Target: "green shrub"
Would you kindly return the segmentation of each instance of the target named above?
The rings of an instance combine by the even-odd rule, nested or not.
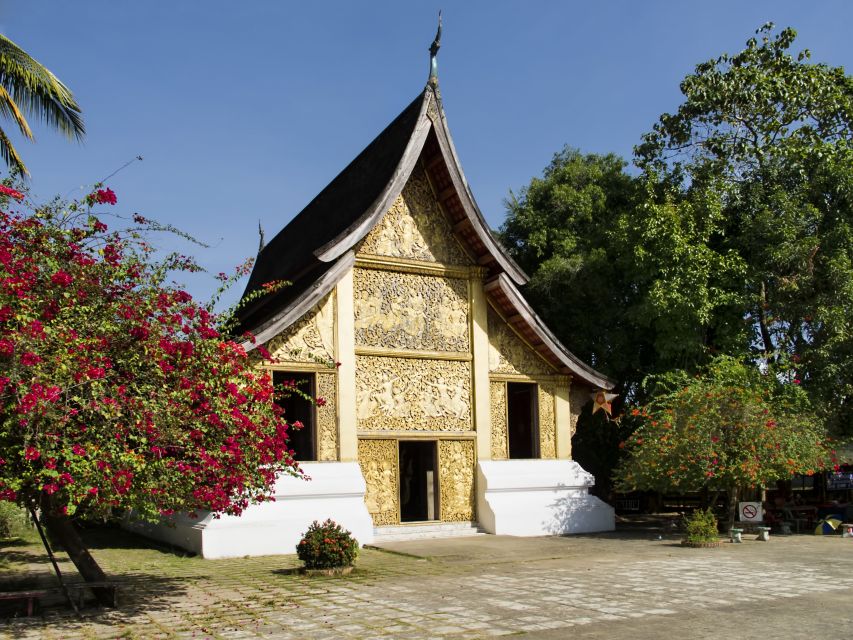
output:
[[[8,538],[27,535],[29,520],[26,512],[19,506],[6,501],[0,501],[0,538]]]
[[[701,543],[704,542],[716,542],[718,539],[718,527],[717,520],[711,508],[704,510],[696,510],[685,518],[686,541],[691,542]]]
[[[330,519],[321,524],[315,520],[305,533],[296,548],[299,559],[303,561],[307,569],[319,569],[341,567],[352,565],[358,554],[359,543],[352,537],[351,533]]]

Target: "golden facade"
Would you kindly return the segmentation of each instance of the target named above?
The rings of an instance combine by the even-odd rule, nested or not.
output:
[[[457,239],[423,169],[417,168],[391,207],[359,245],[351,275],[351,289],[339,285],[300,320],[270,342],[279,369],[316,372],[317,392],[326,402],[317,409],[317,457],[319,461],[342,460],[342,444],[348,436],[353,441],[366,486],[366,506],[376,526],[401,523],[401,443],[413,441],[434,442],[436,517],[443,521],[476,521],[474,483],[478,455],[500,460],[509,458],[507,382],[521,381],[536,385],[534,405],[538,421],[538,457],[558,458],[558,429],[570,434],[578,417],[574,409],[570,412],[571,424],[557,424],[556,404],[562,388],[568,398],[569,378],[558,374],[475,290],[482,290],[483,268],[476,266]],[[487,370],[487,385],[479,392],[488,397],[487,432],[478,434],[475,412],[475,367],[479,361]],[[354,388],[348,399],[339,389],[339,372],[323,365],[336,360],[354,362]],[[479,327],[487,335],[480,359],[475,354],[473,333],[477,316],[486,319]],[[341,352],[340,330],[352,330],[352,352]],[[484,448],[477,445],[477,438],[487,438]]]

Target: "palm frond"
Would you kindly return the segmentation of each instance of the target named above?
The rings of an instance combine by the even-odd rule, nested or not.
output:
[[[22,134],[31,141],[33,139],[33,135],[25,118],[19,109],[17,105],[3,85],[0,85],[0,116],[6,117],[15,120]]]
[[[85,133],[80,108],[69,89],[50,71],[31,57],[8,38],[0,34],[0,83],[7,91],[21,112],[39,119],[49,126],[58,130],[70,138],[82,139]]]
[[[6,135],[4,131],[0,128],[0,156],[4,161],[13,171],[17,170],[21,175],[28,176],[29,172],[11,142]]]

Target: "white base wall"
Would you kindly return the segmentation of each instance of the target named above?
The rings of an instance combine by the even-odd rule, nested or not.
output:
[[[594,496],[588,494],[589,487],[594,485],[594,477],[572,460],[530,460],[482,461],[478,463],[477,490],[478,521],[482,529],[492,534],[525,536],[559,535],[611,531],[615,529],[615,513],[613,508]]]
[[[183,515],[172,517],[160,524],[127,521],[126,528],[141,534],[194,552],[206,558],[218,558],[286,554],[293,554],[302,534],[314,520],[323,521],[330,518],[351,532],[361,545],[373,543],[373,524],[364,502],[366,486],[358,462],[333,462],[313,463],[308,462],[299,464],[310,481],[283,475],[277,481],[275,489],[275,501],[249,506],[240,517],[226,516],[216,519],[210,514],[200,513],[198,519],[191,519]]]

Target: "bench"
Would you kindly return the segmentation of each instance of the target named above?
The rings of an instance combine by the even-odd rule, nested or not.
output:
[[[117,607],[118,599],[118,584],[111,582],[93,582],[89,583],[73,583],[65,585],[68,593],[79,609],[84,605],[87,590],[102,589],[106,591],[110,600],[110,606]],[[52,588],[26,591],[0,592],[0,601],[21,602],[26,603],[26,615],[29,617],[33,615],[35,608],[35,603],[45,598],[53,596],[66,596],[61,588]]]
[[[0,592],[0,601],[21,602],[26,602],[26,615],[29,617],[33,615],[35,602],[51,594],[52,590],[33,590],[29,591],[5,592]]]

